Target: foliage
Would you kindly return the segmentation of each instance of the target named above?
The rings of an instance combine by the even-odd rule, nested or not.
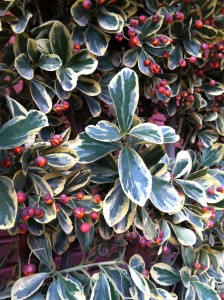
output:
[[[221,0],[168,0],[160,2],[156,0],[102,0],[52,1],[48,2],[4,0],[0,4],[0,201],[0,229],[8,230],[9,234],[25,236],[30,255],[19,257],[18,269],[12,280],[1,287],[0,299],[101,299],[223,299],[224,289],[223,247],[224,243],[223,215],[224,203],[224,145],[224,8]],[[137,246],[149,253],[150,263],[144,261],[137,253],[128,261],[128,248]],[[84,258],[75,264],[69,258],[69,253],[81,248]],[[158,113],[166,118],[166,124],[155,124]],[[57,265],[55,255],[66,257],[66,264]],[[100,255],[102,262],[96,262]]]

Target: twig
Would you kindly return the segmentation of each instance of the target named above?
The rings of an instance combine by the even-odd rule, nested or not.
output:
[[[43,21],[40,9],[38,2],[38,0],[34,0],[34,3],[36,8],[39,21],[40,26],[42,23],[43,25]]]

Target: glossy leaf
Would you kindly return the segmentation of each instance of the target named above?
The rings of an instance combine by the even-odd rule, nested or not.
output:
[[[115,141],[121,139],[122,136],[118,127],[112,123],[110,123],[107,121],[100,121],[94,126],[95,125],[90,125],[85,128],[86,133],[92,138],[101,141],[106,142],[110,142]]]
[[[171,226],[175,233],[178,240],[182,245],[186,246],[190,246],[195,244],[196,242],[196,236],[192,230],[186,228],[171,224]]]
[[[92,53],[98,56],[103,56],[105,53],[107,49],[108,45],[110,39],[108,35],[107,35],[102,31],[96,27],[90,24],[89,24],[85,32],[85,38],[87,49]]]
[[[186,174],[187,174],[191,171],[192,167],[192,161],[190,155],[188,151],[181,151],[177,153],[176,160],[172,173],[174,177],[175,178],[179,178]]]
[[[144,124],[140,124],[132,128],[129,132],[130,135],[139,138],[139,139],[149,143],[162,144],[163,142],[163,135],[161,130],[160,127],[154,124],[150,123],[142,123]]]
[[[90,300],[97,300],[106,299],[110,300],[112,299],[111,296],[109,283],[106,277],[102,271],[99,278],[93,287],[91,295]]]
[[[179,272],[175,271],[177,270],[164,263],[157,263],[152,266],[150,273],[152,277],[156,282],[157,283],[163,286],[168,286],[173,285],[180,281],[181,279]]]
[[[29,80],[33,79],[34,75],[34,71],[28,57],[24,54],[20,54],[15,60],[15,67],[20,75],[24,78],[28,80]]]
[[[30,92],[33,99],[36,104],[40,110],[44,113],[48,113],[52,108],[52,104],[51,97],[49,94],[49,93],[43,84],[36,80],[31,80],[30,83]]]

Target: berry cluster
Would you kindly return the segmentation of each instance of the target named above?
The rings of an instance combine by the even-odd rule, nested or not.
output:
[[[53,110],[58,113],[60,113],[64,111],[68,110],[69,106],[70,106],[68,102],[64,100],[63,100],[59,103],[57,103],[53,105]]]
[[[156,94],[156,90],[159,94],[163,94],[166,95],[168,97],[172,96],[171,95],[171,91],[167,86],[167,81],[164,79],[162,79],[157,85],[149,90],[149,95],[152,96]]]
[[[186,91],[183,91],[176,96],[176,97],[177,104],[178,106],[181,101],[182,105],[190,106],[193,103],[194,99],[194,95],[185,90]]]

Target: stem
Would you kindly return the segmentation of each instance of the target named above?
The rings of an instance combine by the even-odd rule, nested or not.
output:
[[[184,150],[188,142],[191,138],[193,130],[193,128],[190,128],[189,132],[185,140],[184,145],[183,144],[182,150]]]
[[[22,276],[22,271],[21,273],[22,267],[21,260],[19,248],[17,244],[16,245],[16,251],[18,259],[18,277],[21,278]]]
[[[38,3],[38,1],[36,0],[34,0],[34,3],[36,8],[39,21],[40,26],[42,23],[43,25],[43,21],[40,9]]]
[[[86,265],[82,265],[70,268],[63,270],[62,270],[55,272],[59,274],[63,273],[67,273],[75,271],[80,270],[87,268],[98,266],[101,267],[99,266],[113,265],[118,264],[122,261],[116,260],[114,261],[107,262],[95,263]]]

